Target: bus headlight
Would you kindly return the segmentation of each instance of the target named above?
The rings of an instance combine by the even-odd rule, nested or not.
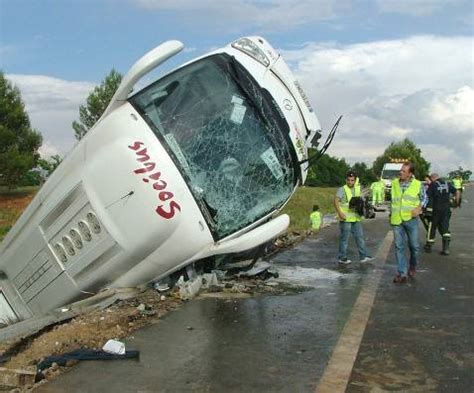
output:
[[[245,53],[253,58],[259,62],[266,67],[270,66],[270,61],[264,52],[254,42],[247,38],[242,38],[231,44],[232,47],[237,49]]]

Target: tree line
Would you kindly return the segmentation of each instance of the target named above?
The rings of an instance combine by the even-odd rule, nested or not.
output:
[[[41,158],[38,151],[42,143],[42,137],[40,132],[32,128],[19,89],[11,84],[0,70],[0,185],[12,188],[23,185],[40,185],[55,169],[60,163],[62,159],[58,154],[47,159]],[[415,165],[417,178],[422,179],[429,173],[430,163],[423,157],[420,149],[407,138],[399,142],[392,142],[381,155],[377,157],[370,168],[363,162],[357,162],[351,166],[344,158],[338,158],[325,154],[310,166],[306,182],[307,186],[319,187],[323,186],[332,187],[344,184],[347,171],[351,169],[357,173],[363,185],[368,185],[379,178],[384,164],[395,159],[403,159],[413,161]],[[122,80],[122,75],[113,68],[102,82],[94,88],[87,98],[85,104],[79,107],[79,120],[72,123],[76,140],[81,140],[99,119],[105,110]],[[450,178],[460,175],[464,180],[468,180],[473,172],[459,168],[449,173]],[[311,158],[318,152],[310,149],[309,154]]]
[[[363,162],[357,162],[351,165],[344,159],[333,157],[327,154],[323,156],[310,167],[307,180],[305,185],[318,187],[323,186],[339,186],[345,184],[345,175],[349,170],[353,170],[359,177],[361,184],[369,186],[372,182],[379,180],[384,164],[397,160],[412,161],[415,165],[415,176],[419,179],[424,179],[429,173],[431,164],[423,157],[420,149],[409,139],[405,138],[404,140],[397,142],[392,142],[385,150],[382,154],[375,159],[371,167]],[[310,152],[310,156],[316,153]]]
[[[54,155],[45,159],[40,156],[39,151],[43,141],[41,133],[32,127],[18,88],[8,81],[3,72],[0,70],[0,186],[6,186],[11,189],[20,186],[40,186],[52,172],[58,167],[62,160],[61,155]],[[72,126],[76,139],[80,140],[97,121],[105,110],[118,87],[122,79],[122,75],[113,69],[99,85],[95,87],[88,97],[85,105],[81,105],[79,109],[79,121],[73,121]]]

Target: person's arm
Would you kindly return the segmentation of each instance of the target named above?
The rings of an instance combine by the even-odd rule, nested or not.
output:
[[[411,214],[413,218],[418,217],[422,212],[422,205],[420,201],[419,207],[418,205],[415,209],[412,210]]]
[[[420,189],[420,193],[419,198],[420,196],[420,202],[418,206],[414,209],[412,210],[411,214],[413,218],[417,217],[421,214],[423,210],[423,206],[426,205],[427,201],[427,196],[425,191],[423,187],[421,185]]]
[[[342,211],[340,205],[340,201],[338,196],[336,195],[334,199],[334,206],[336,210],[336,212],[338,216],[341,221],[345,221],[346,217],[344,213]]]
[[[458,190],[451,184],[453,183],[448,183],[449,185],[449,190],[450,194],[454,195],[456,206],[457,208],[459,205],[461,194],[460,190]]]

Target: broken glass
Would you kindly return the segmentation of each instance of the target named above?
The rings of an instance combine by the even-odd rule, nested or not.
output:
[[[215,236],[220,239],[255,222],[283,204],[289,197],[296,184],[294,152],[288,134],[288,127],[268,93],[260,87],[243,67],[228,55],[214,55],[190,64],[159,80],[131,98],[131,103],[144,118],[167,149],[185,178],[207,221]]]

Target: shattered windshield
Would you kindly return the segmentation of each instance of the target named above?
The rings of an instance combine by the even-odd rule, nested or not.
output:
[[[261,89],[244,68],[229,55],[214,55],[186,66],[163,78],[131,98],[131,102],[146,120],[157,136],[167,148],[186,179],[215,236],[222,238],[253,223],[284,203],[290,195],[296,183],[294,159],[288,134],[288,127],[266,90]]]

